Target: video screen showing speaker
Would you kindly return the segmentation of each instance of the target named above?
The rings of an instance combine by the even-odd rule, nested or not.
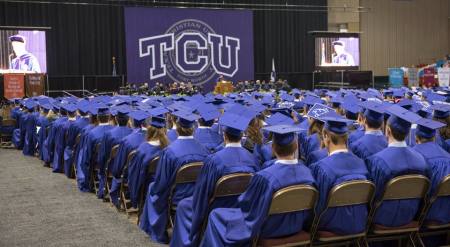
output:
[[[0,73],[47,73],[46,56],[46,32],[41,30],[34,30],[0,29]]]
[[[350,70],[355,69],[359,69],[360,63],[360,49],[359,36],[355,36],[351,37],[347,36],[329,36],[325,37],[315,37],[315,54],[316,60],[315,64],[317,69],[346,69]]]

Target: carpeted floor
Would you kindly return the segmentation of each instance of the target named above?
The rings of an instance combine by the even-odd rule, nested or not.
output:
[[[53,246],[125,246],[129,247],[136,246],[164,246],[152,243],[145,233],[141,231],[138,227],[130,222],[124,214],[119,213],[107,203],[103,203],[92,194],[79,192],[76,186],[75,180],[68,179],[62,174],[53,174],[49,168],[43,167],[42,162],[36,158],[23,156],[20,151],[0,149],[0,246],[44,246],[48,247]]]

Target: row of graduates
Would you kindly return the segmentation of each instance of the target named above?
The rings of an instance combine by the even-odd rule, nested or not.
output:
[[[127,172],[132,204],[136,205],[139,186],[145,184],[149,186],[140,226],[156,242],[169,243],[167,231],[169,190],[175,179],[176,171],[185,164],[202,160],[204,165],[196,183],[177,186],[172,201],[177,207],[171,246],[246,246],[258,234],[262,239],[290,235],[306,228],[312,216],[310,212],[295,213],[266,217],[273,192],[293,184],[307,184],[316,186],[320,193],[317,212],[323,211],[329,190],[335,185],[349,180],[370,179],[376,184],[378,200],[387,181],[396,176],[407,174],[424,174],[432,180],[432,194],[442,178],[450,173],[448,152],[442,148],[438,138],[446,127],[442,120],[448,119],[450,112],[448,105],[437,103],[431,107],[422,107],[417,111],[420,116],[407,109],[406,99],[394,104],[383,101],[374,95],[359,93],[356,98],[352,92],[331,93],[325,101],[312,92],[304,94],[294,91],[292,95],[284,94],[280,96],[281,102],[271,107],[264,98],[253,97],[264,104],[258,105],[230,97],[232,101],[217,96],[210,102],[202,99],[200,104],[192,104],[192,98],[181,104],[144,108],[133,109],[128,105],[95,100],[67,100],[40,104],[43,114],[32,113],[40,99],[23,102],[23,109],[15,108],[12,115],[20,115],[19,126],[28,126],[31,116],[35,116],[35,128],[30,131],[35,136],[40,158],[50,164],[55,172],[65,171],[70,177],[70,165],[76,158],[77,181],[81,191],[91,191],[89,173],[92,159],[96,159],[100,166],[99,178],[101,188],[105,183],[105,169],[109,168],[114,178],[110,195],[114,203],[118,203],[118,187],[128,154],[133,150],[139,150]],[[339,234],[359,233],[365,229],[367,208],[361,205],[330,209],[323,217],[318,229]],[[246,192],[238,197],[215,201],[213,205],[214,210],[208,215],[208,200],[219,177],[238,172],[255,173]],[[414,217],[419,207],[419,200],[383,202],[375,218],[375,223],[385,226],[400,226],[409,223]],[[436,202],[426,219],[444,224],[450,223],[450,201],[446,198]],[[148,161],[158,156],[160,160],[155,176],[147,179],[143,174]],[[24,154],[32,155],[20,128],[15,133],[15,145],[23,144]],[[59,117],[47,125],[40,119],[47,112],[58,112]],[[115,159],[106,164],[112,146],[119,144],[119,151]],[[71,130],[81,136],[77,150],[71,150],[76,136]],[[44,126],[49,126],[47,138],[39,139]],[[97,143],[101,143],[98,157],[91,157]],[[201,235],[202,222],[209,217],[205,233]],[[414,139],[414,148],[408,147],[407,139]],[[129,117],[132,121],[133,129],[126,126]],[[118,126],[110,125],[111,115],[115,120]],[[98,195],[102,199],[104,190],[100,188]],[[226,108],[223,114],[219,113],[218,108]],[[350,119],[358,119],[359,127]],[[64,144],[58,145],[62,135]],[[418,102],[410,99],[411,106]],[[27,127],[22,127],[27,137]],[[442,122],[431,120],[431,116]]]

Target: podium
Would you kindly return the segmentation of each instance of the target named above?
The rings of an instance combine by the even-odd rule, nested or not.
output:
[[[0,71],[0,97],[8,99],[30,97],[36,96],[44,94],[45,90],[44,82],[45,74],[33,73],[27,73],[12,71]]]
[[[234,89],[233,84],[231,82],[227,81],[218,81],[216,85],[214,90],[214,94],[223,94],[232,93]]]

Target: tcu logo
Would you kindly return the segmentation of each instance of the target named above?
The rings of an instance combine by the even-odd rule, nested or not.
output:
[[[140,58],[148,58],[150,61],[150,79],[156,79],[161,77],[168,76],[175,81],[191,81],[195,84],[202,84],[210,80],[217,74],[222,74],[229,77],[233,77],[239,68],[238,64],[240,45],[240,40],[236,38],[216,34],[207,24],[197,20],[190,19],[178,22],[168,29],[166,34],[139,39],[139,54]]]

